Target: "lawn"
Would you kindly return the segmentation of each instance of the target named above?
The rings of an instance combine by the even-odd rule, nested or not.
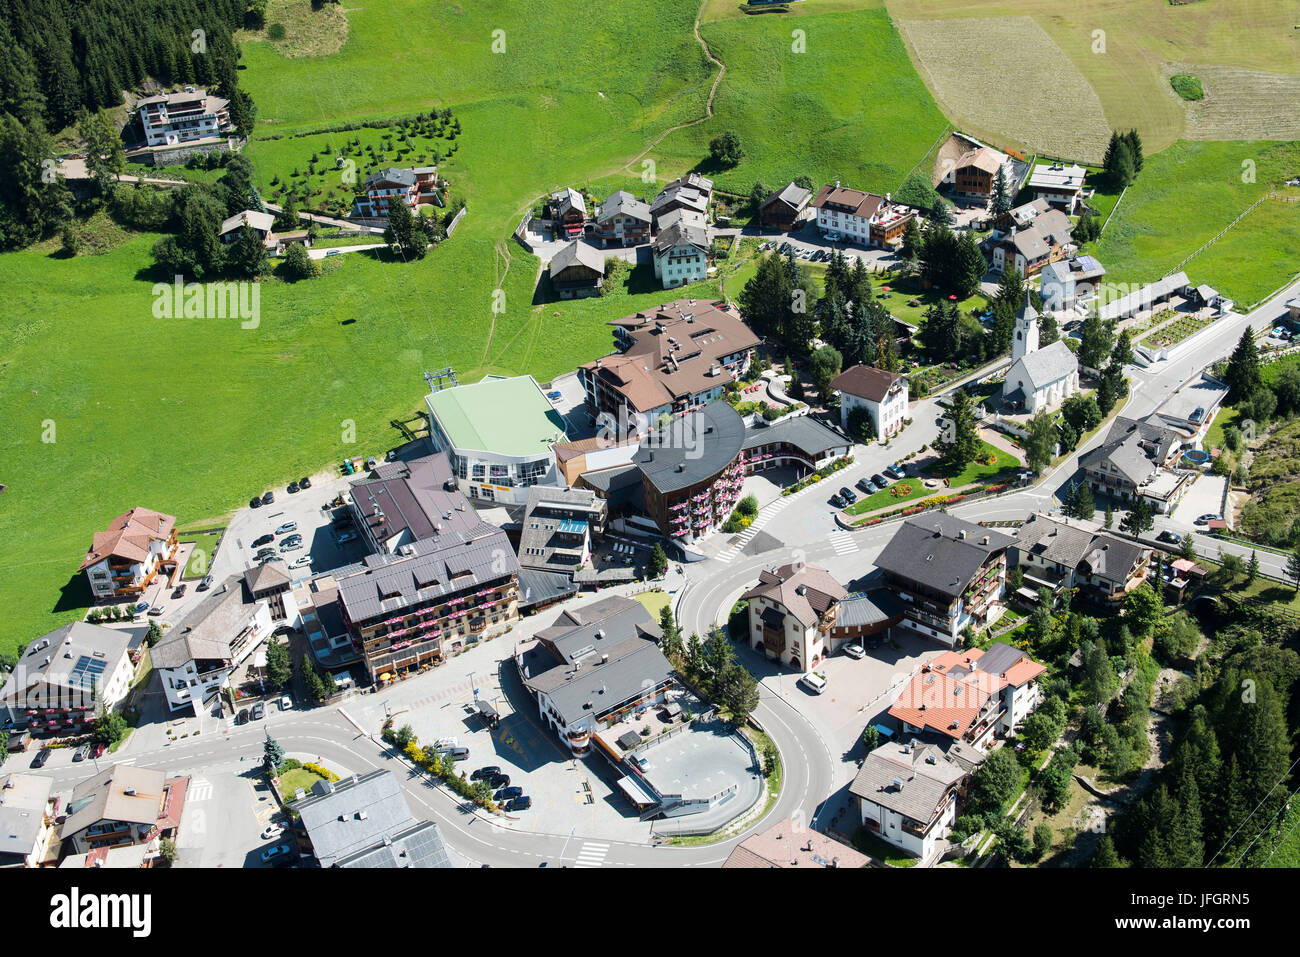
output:
[[[939,467],[925,472],[925,478],[949,478],[949,487],[926,488],[921,478],[911,477],[899,481],[862,499],[845,509],[847,514],[858,515],[890,506],[941,495],[955,494],[954,490],[973,483],[993,478],[1003,473],[1012,473],[1021,469],[1021,462],[1008,452],[980,440],[981,455],[990,454],[996,456],[996,460],[986,464],[974,462],[955,474]],[[904,494],[895,494],[897,490],[905,487],[909,490]]]
[[[915,276],[883,279],[874,284],[878,296],[894,317],[915,326],[922,324],[926,310],[936,304],[948,301],[948,295],[936,288],[925,289]],[[963,313],[973,312],[984,313],[989,307],[988,300],[981,294],[977,293],[966,299],[957,302]],[[883,290],[888,285],[889,291]]]
[[[1220,406],[1207,432],[1202,446],[1206,449],[1219,448],[1223,445],[1225,428],[1235,423],[1240,414],[1239,410],[1234,406]],[[1265,371],[1264,379],[1268,379],[1267,370],[1278,363],[1263,367]]]
[[[1208,283],[1243,308],[1258,302],[1296,272],[1293,250],[1300,247],[1300,205],[1269,198],[1215,243],[1183,266],[1178,265],[1247,210],[1254,201],[1268,195],[1300,162],[1300,143],[1234,142],[1183,142],[1154,155],[1147,155],[1144,167],[1096,245],[1096,254],[1107,269],[1107,283],[1149,283],[1180,267],[1194,283]],[[1241,181],[1253,168],[1254,182]]]
[[[321,776],[304,768],[296,768],[279,775],[279,790],[285,800],[293,800],[297,787],[309,793],[316,782],[322,780]]]
[[[638,594],[636,598],[657,621],[663,608],[671,607],[672,599],[669,594],[659,589]]]
[[[222,536],[222,531],[198,535],[187,535],[179,532],[178,538],[184,542],[195,541],[195,548],[190,557],[184,573],[184,578],[188,580],[199,579],[205,577]]]

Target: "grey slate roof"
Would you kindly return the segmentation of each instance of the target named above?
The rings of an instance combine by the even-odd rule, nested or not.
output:
[[[775,201],[780,201],[797,212],[803,209],[811,199],[813,194],[810,190],[799,186],[792,181],[786,186],[770,195],[763,203],[763,207],[769,206]]]
[[[599,208],[597,219],[602,222],[619,215],[635,218],[649,224],[651,220],[651,214],[649,204],[637,199],[633,194],[623,190],[619,190],[609,196]]]
[[[1045,561],[1060,564],[1069,568],[1075,568],[1095,538],[1095,531],[1081,524],[1073,525],[1035,512],[1018,530],[1015,547],[1020,551],[1032,554]]]
[[[877,567],[952,597],[959,597],[978,570],[993,553],[1014,544],[1015,540],[1003,534],[942,513],[935,513],[920,519],[909,519],[902,525],[876,559]],[[965,538],[959,536],[964,530]]]
[[[0,694],[0,703],[11,708],[31,707],[57,700],[59,706],[73,705],[81,701],[89,702],[97,673],[104,682],[116,671],[131,645],[132,636],[129,632],[78,621],[62,626],[31,642],[8,677]]]
[[[411,170],[392,167],[388,167],[370,175],[364,182],[364,188],[368,190],[382,183],[390,183],[408,188],[415,185],[417,180],[415,173]]]
[[[553,278],[574,265],[580,265],[596,271],[603,275],[605,267],[604,257],[596,249],[582,242],[574,241],[561,248],[552,258],[548,271]]]
[[[653,242],[653,248],[656,253],[663,253],[678,245],[692,245],[706,252],[708,248],[707,231],[698,227],[687,225],[681,222],[676,222],[660,232]]]
[[[231,642],[250,622],[261,603],[248,592],[242,576],[232,575],[212,589],[189,613],[166,634],[150,652],[150,659],[154,667],[168,669],[183,667],[188,661],[207,660],[227,660],[231,658]]]
[[[44,821],[44,816],[53,786],[53,779],[39,775],[22,773],[0,774],[0,865],[5,864],[8,857],[23,858],[32,853]]]
[[[521,658],[521,678],[532,691],[547,694],[565,724],[571,724],[588,713],[597,713],[636,696],[648,683],[656,685],[672,676],[672,668],[657,646],[662,633],[656,620],[640,602],[620,596],[611,596],[583,608],[566,610],[557,617],[554,624],[536,634],[539,644]]]
[[[868,755],[850,787],[850,793],[900,814],[923,825],[927,825],[947,795],[967,775],[964,769],[950,762],[941,749],[931,744],[915,746],[900,742],[891,742],[876,749]]]
[[[1049,385],[1078,372],[1078,360],[1063,340],[1059,339],[1023,357],[1007,373],[1008,379],[1020,378],[1014,374],[1017,368],[1023,370],[1023,376],[1035,390]]]
[[[577,210],[585,220],[586,210],[585,201],[578,191],[570,187],[558,191],[552,195],[552,207],[558,216],[562,216],[570,210]]]
[[[735,459],[741,450],[745,435],[743,420],[727,402],[719,400],[677,419],[664,429],[651,432],[642,442],[633,459],[643,476],[661,493],[669,493],[689,487],[714,476]]]
[[[380,615],[393,615],[418,602],[442,597],[517,575],[519,568],[515,554],[503,530],[481,522],[478,527],[467,532],[446,528],[440,535],[405,546],[406,554],[369,556],[364,561],[335,572],[340,598],[352,622],[363,622]]]
[[[282,562],[267,562],[246,571],[242,579],[251,594],[277,588],[290,584],[291,578]]]
[[[396,776],[390,770],[378,769],[361,776],[356,775],[332,784],[322,781],[318,782],[311,793],[301,800],[290,802],[289,807],[298,811],[310,837],[315,855],[322,867],[331,867],[360,853],[383,845],[384,839],[403,834],[417,824],[399,787]]]
[[[905,609],[904,603],[893,592],[882,589],[863,594],[856,594],[846,597],[840,604],[836,623],[837,627],[849,628],[870,626],[879,624],[902,615]]]
[[[1140,421],[1121,417],[1116,419],[1102,444],[1081,456],[1079,462],[1080,467],[1099,469],[1104,465],[1112,465],[1118,468],[1123,476],[1136,485],[1140,485],[1164,462],[1181,438],[1173,430],[1149,421]]]
[[[640,471],[635,465],[627,464],[609,468],[582,473],[582,479],[593,488],[605,492],[617,491],[627,487],[640,484]]]
[[[374,846],[338,860],[335,866],[342,868],[450,868],[454,866],[450,860],[437,823],[432,821],[417,823]]]
[[[452,473],[445,454],[438,453],[403,462],[384,463],[371,473],[372,477],[353,483],[348,494],[355,512],[377,541],[395,546],[425,539],[434,535],[438,525],[470,534],[484,524],[468,500],[452,486]]]
[[[517,604],[521,610],[548,603],[577,593],[578,587],[571,574],[525,567],[521,567],[519,574],[520,599]]]
[[[817,458],[834,449],[851,445],[852,441],[808,415],[789,418],[770,426],[755,426],[746,428],[743,448],[747,450],[772,443],[787,443],[797,448],[811,458]]]
[[[518,554],[521,566],[571,574],[576,568],[590,539],[590,522],[599,520],[605,504],[590,489],[568,489],[534,486],[530,490],[522,521]],[[576,521],[588,524],[588,529],[583,535],[565,534],[563,527]]]

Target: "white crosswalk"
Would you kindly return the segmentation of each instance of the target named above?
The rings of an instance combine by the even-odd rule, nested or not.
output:
[[[751,525],[737,536],[734,544],[716,556],[717,561],[728,563],[736,558],[742,552],[744,548],[772,518],[785,509],[800,493],[796,495],[782,498],[772,503],[760,512]]]
[[[574,864],[575,867],[601,867],[609,849],[609,843],[583,842]]]
[[[837,555],[846,555],[856,553],[859,549],[859,545],[852,533],[842,530],[828,536],[828,541],[834,549]]]

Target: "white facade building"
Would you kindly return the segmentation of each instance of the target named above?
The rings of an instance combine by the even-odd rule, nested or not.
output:
[[[1004,401],[1019,405],[1027,412],[1033,413],[1043,409],[1054,408],[1079,389],[1079,372],[1077,359],[1062,339],[1039,349],[1038,313],[1027,302],[1017,317],[1012,349],[1012,364],[1007,373],[1003,388]]]
[[[150,97],[141,100],[137,105],[147,144],[152,147],[176,145],[224,135],[233,129],[228,110],[229,102],[223,98],[208,94],[206,90],[189,87],[183,92]]]
[[[909,392],[907,379],[901,375],[867,366],[858,365],[845,370],[831,382],[831,387],[840,392],[841,427],[847,431],[850,414],[858,407],[865,408],[870,416],[877,437],[883,438],[896,434],[902,429],[907,416]]]

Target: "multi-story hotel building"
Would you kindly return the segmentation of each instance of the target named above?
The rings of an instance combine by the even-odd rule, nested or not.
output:
[[[137,106],[147,144],[151,147],[176,145],[221,136],[233,130],[228,109],[229,101],[221,97],[208,94],[206,90],[187,87],[184,91],[144,98],[138,102]]]
[[[87,575],[96,602],[119,601],[137,597],[150,585],[159,573],[173,571],[177,541],[175,517],[138,506],[112,520],[107,531],[94,533],[91,549],[86,555],[80,567]]]

